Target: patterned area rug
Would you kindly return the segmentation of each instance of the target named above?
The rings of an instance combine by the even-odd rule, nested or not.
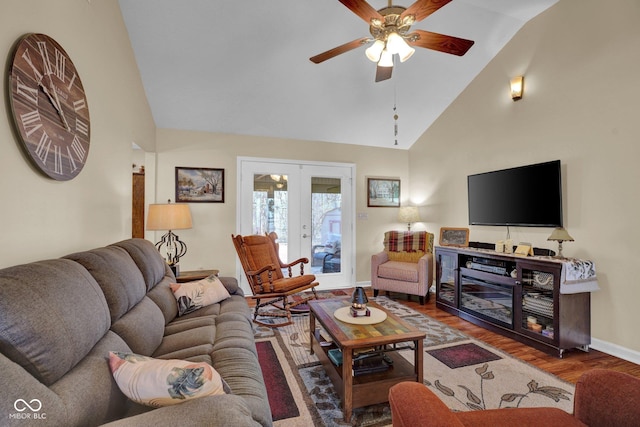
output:
[[[435,392],[442,401],[453,410],[462,411],[512,407],[556,407],[568,412],[572,412],[574,386],[558,378],[444,324],[383,296],[372,299],[401,318],[427,333],[424,343],[424,384]],[[330,380],[315,355],[309,354],[309,326],[308,315],[296,316],[293,325],[272,329],[255,325],[255,334],[257,342],[269,340],[281,355],[280,362],[295,400],[290,404],[297,406],[300,416],[276,420],[274,425],[281,426],[313,425],[318,426],[391,426],[391,413],[387,403],[355,409],[350,424],[344,422],[339,400]],[[332,293],[322,293],[321,297],[348,296],[343,291],[336,291]],[[412,352],[408,351],[402,355],[409,360],[413,360]]]

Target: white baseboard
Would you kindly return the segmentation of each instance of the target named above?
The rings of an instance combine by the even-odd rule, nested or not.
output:
[[[593,338],[592,339],[591,348],[625,360],[629,361],[633,363],[640,364],[640,352],[623,347],[616,344]]]

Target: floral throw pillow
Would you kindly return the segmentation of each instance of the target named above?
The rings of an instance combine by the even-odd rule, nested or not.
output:
[[[154,407],[168,406],[181,403],[187,400],[212,395],[222,395],[230,392],[229,387],[216,370],[210,365],[204,362],[199,363],[180,360],[162,360],[131,353],[109,352],[109,365],[113,376],[121,391],[131,400],[143,405]]]
[[[205,306],[217,303],[229,297],[230,294],[217,276],[212,275],[204,279],[196,281],[184,283],[172,283],[170,287],[177,301],[178,307],[178,315],[181,316],[196,310]]]

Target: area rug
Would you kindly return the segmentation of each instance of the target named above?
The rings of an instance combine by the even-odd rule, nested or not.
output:
[[[556,407],[568,412],[572,412],[575,386],[444,324],[384,296],[371,299],[427,334],[424,344],[424,385],[434,391],[443,402],[453,410],[462,411],[512,407]],[[344,422],[339,399],[330,380],[316,357],[309,352],[309,325],[308,316],[295,316],[293,325],[277,328],[255,327],[256,342],[270,342],[275,353],[279,354],[280,368],[261,360],[264,369],[273,370],[281,369],[293,397],[289,405],[296,407],[283,412],[294,414],[298,411],[299,415],[278,415],[274,425],[279,426],[313,425],[318,426],[391,426],[391,414],[388,403],[355,409],[350,423]],[[322,293],[320,297],[333,297],[347,294],[341,291],[330,293]],[[400,353],[409,360],[413,361],[412,351]],[[288,406],[283,397],[279,406]],[[279,396],[287,394],[280,391],[273,391]],[[277,414],[276,407],[272,406],[272,413]]]

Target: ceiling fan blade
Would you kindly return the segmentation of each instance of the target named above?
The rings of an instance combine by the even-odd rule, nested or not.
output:
[[[459,56],[463,56],[470,48],[474,43],[474,41],[422,30],[414,30],[421,37],[417,40],[408,42],[410,45],[434,50]]]
[[[371,19],[376,18],[384,22],[384,17],[375,9],[364,0],[339,0],[340,2],[365,21],[369,24],[371,24]]]
[[[385,67],[377,66],[376,71],[375,83],[376,82],[378,82],[386,80],[391,78],[393,69],[393,67]]]
[[[401,14],[401,19],[409,15],[415,15],[415,22],[421,21],[436,11],[450,2],[452,0],[418,0],[410,6]]]
[[[311,61],[318,64],[334,57],[341,54],[357,48],[367,43],[371,39],[364,37],[359,39],[349,42],[324,52],[310,58]]]

